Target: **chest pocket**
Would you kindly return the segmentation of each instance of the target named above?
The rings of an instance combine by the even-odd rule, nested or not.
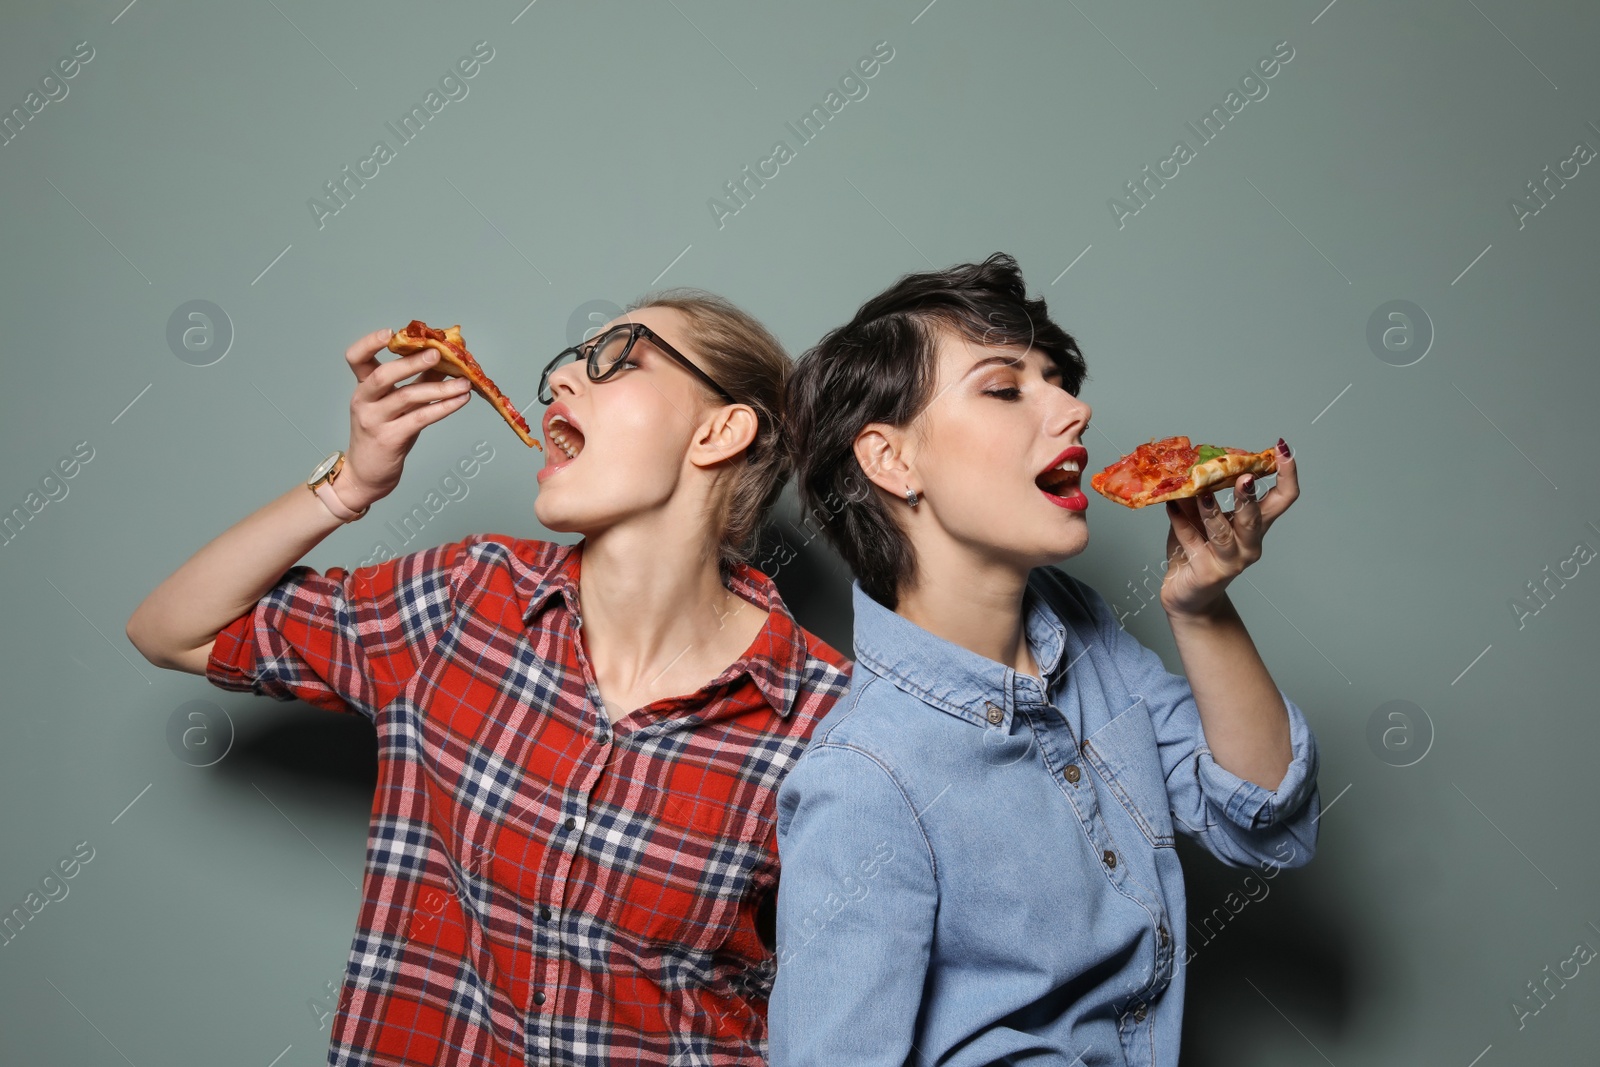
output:
[[[1141,699],[1090,735],[1087,741],[1089,756],[1106,777],[1111,790],[1130,817],[1154,847],[1173,847],[1174,836],[1171,808],[1162,771],[1157,742],[1150,716]]]

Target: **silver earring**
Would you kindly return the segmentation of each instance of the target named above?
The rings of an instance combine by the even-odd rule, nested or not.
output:
[[[910,506],[914,507],[918,504],[919,500],[917,492],[911,487],[906,490],[905,498]]]

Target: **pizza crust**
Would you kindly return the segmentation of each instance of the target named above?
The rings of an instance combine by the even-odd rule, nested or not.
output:
[[[1227,454],[1196,465],[1191,471],[1191,484],[1174,492],[1150,499],[1147,503],[1154,503],[1182,497],[1192,497],[1221,485],[1232,486],[1240,476],[1249,473],[1259,474],[1276,472],[1275,450],[1269,449],[1259,453],[1247,454]]]

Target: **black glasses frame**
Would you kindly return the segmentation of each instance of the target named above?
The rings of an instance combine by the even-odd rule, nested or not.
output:
[[[546,365],[541,375],[537,396],[540,402],[547,406],[553,402],[553,395],[549,389],[549,378],[569,354],[585,359],[587,376],[591,382],[602,382],[612,377],[626,362],[635,344],[641,336],[647,337],[650,342],[706,384],[728,403],[739,403],[736,399],[705,372],[667,342],[661,336],[644,324],[636,322],[621,324],[605,331],[586,342],[564,349]],[[623,351],[610,368],[602,372],[598,365],[598,354],[605,341],[622,332],[628,332],[628,339]]]

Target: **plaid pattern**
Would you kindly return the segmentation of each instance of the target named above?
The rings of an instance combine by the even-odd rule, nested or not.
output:
[[[253,610],[218,634],[206,675],[216,685],[363,715],[376,725],[380,753],[359,914],[327,1059],[332,1065],[765,1064],[767,1000],[775,971],[771,922],[778,875],[773,808],[777,789],[822,716],[848,687],[849,660],[794,623],[768,576],[745,564],[734,569],[730,588],[771,616],[745,655],[695,694],[656,702],[613,725],[604,713],[579,631],[579,547],[493,535],[477,535],[352,572],[293,567]]]

